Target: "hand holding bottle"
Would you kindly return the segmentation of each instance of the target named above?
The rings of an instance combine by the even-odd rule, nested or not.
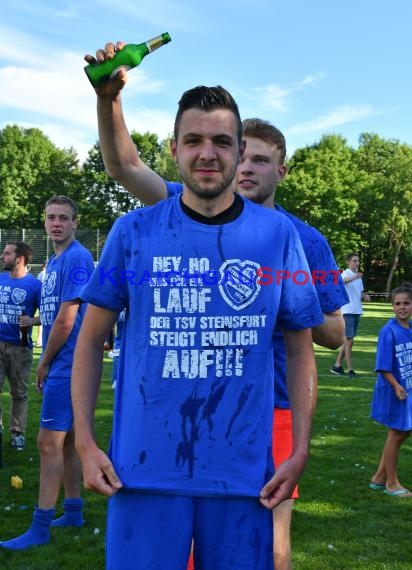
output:
[[[114,98],[123,88],[127,81],[128,74],[126,69],[124,67],[119,69],[117,73],[110,79],[96,86],[95,90],[98,96],[105,97],[105,96]],[[122,40],[115,43],[111,42],[106,43],[105,47],[97,50],[95,56],[88,54],[84,56],[84,60],[89,64],[96,65],[112,59],[118,51],[122,50],[126,44]]]
[[[29,325],[24,323],[28,323],[26,318],[27,316],[23,310],[19,318],[20,338],[20,346],[25,346],[26,348],[29,344]]]
[[[87,76],[92,84],[95,88],[115,76],[124,69],[128,70],[138,66],[146,55],[171,41],[170,35],[166,32],[145,42],[138,44],[126,44],[122,41],[115,44],[111,42],[107,43],[104,50],[98,50],[95,57],[88,55],[85,58],[89,65],[84,68]]]

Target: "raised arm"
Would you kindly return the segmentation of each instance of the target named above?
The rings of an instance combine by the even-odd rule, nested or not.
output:
[[[145,204],[153,204],[167,197],[167,191],[163,179],[148,167],[140,158],[126,126],[122,109],[121,92],[127,81],[127,72],[122,68],[114,77],[95,88],[97,99],[97,108],[99,139],[103,159],[107,173],[115,180]],[[116,50],[122,49],[125,44],[119,41],[116,45],[112,43],[106,44],[105,49],[98,50],[95,57],[87,54],[84,59],[89,63],[101,62],[114,56]]]

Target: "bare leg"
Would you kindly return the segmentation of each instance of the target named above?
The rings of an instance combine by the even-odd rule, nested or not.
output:
[[[294,503],[294,499],[288,499],[279,504],[273,511],[274,541],[274,564],[275,570],[292,570],[291,538],[290,535],[291,520]]]
[[[354,341],[354,340],[355,339],[351,338],[350,339],[346,338],[345,340],[344,347],[344,352],[348,370],[353,370],[352,361],[352,349]]]
[[[345,345],[342,345],[339,350],[339,351],[335,364],[336,367],[338,367],[342,366],[343,360],[345,353]]]
[[[389,428],[387,437],[380,461],[378,468],[372,478],[375,483],[385,483],[387,490],[392,491],[399,490],[403,488],[398,478],[397,469],[399,450],[403,443],[409,436],[411,432],[409,431],[403,432]]]
[[[63,450],[66,436],[66,432],[51,431],[40,428],[38,439],[38,445],[40,453],[40,481],[38,507],[42,509],[47,510],[55,507],[63,481],[64,469],[64,455]]]
[[[1,548],[12,550],[24,550],[31,547],[46,544],[50,541],[50,527],[55,511],[55,505],[62,485],[64,469],[64,458],[63,449],[66,436],[66,432],[51,431],[40,428],[38,439],[38,445],[40,453],[40,479],[38,505],[34,510],[32,523],[28,530],[23,534],[13,539],[0,543]]]
[[[65,494],[65,498],[63,502],[63,508],[64,512],[62,516],[53,520],[52,527],[80,527],[84,525],[83,512],[83,502],[81,498],[82,476],[82,470],[80,460],[74,446],[74,433],[72,429],[67,435],[64,444],[63,454],[64,458],[64,465],[63,482]]]

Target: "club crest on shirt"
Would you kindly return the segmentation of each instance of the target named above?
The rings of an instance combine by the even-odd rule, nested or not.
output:
[[[25,300],[26,296],[26,291],[22,289],[18,288],[14,288],[11,295],[13,303],[16,304],[20,304]]]
[[[56,272],[52,270],[46,277],[42,285],[42,295],[47,296],[51,294],[55,286],[56,282]]]
[[[219,282],[219,290],[225,302],[235,310],[240,310],[252,304],[259,293],[261,286],[258,282],[258,275],[257,270],[261,267],[258,263],[248,260],[242,261],[238,259],[231,259],[224,262],[219,269],[221,278]]]

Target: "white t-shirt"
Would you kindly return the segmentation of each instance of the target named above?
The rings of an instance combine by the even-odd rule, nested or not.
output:
[[[341,307],[342,314],[362,314],[363,312],[361,300],[362,300],[362,293],[364,290],[363,279],[359,278],[344,284],[349,298],[349,302]],[[358,274],[347,268],[342,273],[342,279],[345,280],[345,278],[352,278]]]

